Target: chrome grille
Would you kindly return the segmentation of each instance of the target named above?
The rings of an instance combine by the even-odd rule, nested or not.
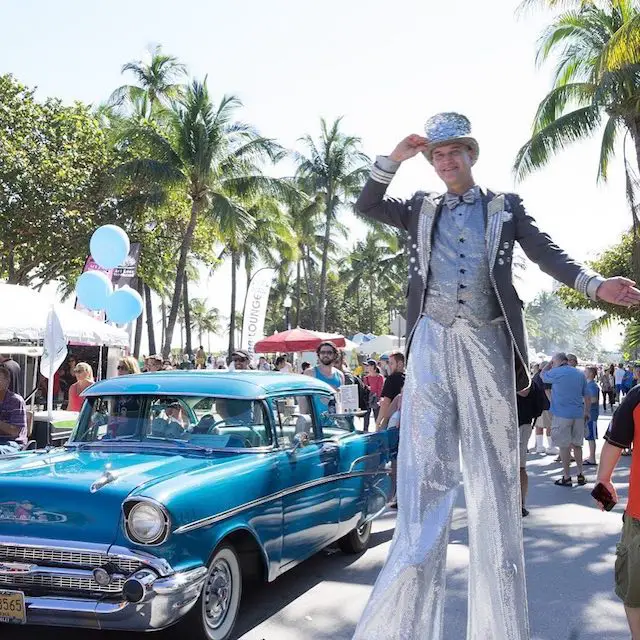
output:
[[[128,559],[101,553],[62,550],[53,548],[44,548],[15,545],[0,545],[0,561],[25,561],[35,563],[44,563],[54,565],[88,568],[98,568],[110,563],[118,567],[123,574],[130,575],[144,564],[136,559]]]
[[[38,587],[71,591],[97,592],[101,593],[118,594],[123,590],[124,578],[114,578],[110,584],[105,586],[101,586],[92,578],[51,575],[0,575],[0,586],[21,587]]]

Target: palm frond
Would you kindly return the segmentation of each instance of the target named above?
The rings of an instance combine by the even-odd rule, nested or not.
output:
[[[612,324],[615,319],[611,314],[607,313],[590,321],[585,327],[585,331],[589,336],[593,337],[598,335],[604,331],[610,329]]]
[[[637,14],[624,23],[609,40],[602,54],[600,72],[608,70],[619,69],[627,65],[640,64],[640,9],[638,9]]]
[[[573,142],[587,138],[596,131],[601,121],[601,114],[598,106],[588,106],[573,111],[560,117],[552,123],[535,134],[519,151],[514,166],[514,172],[517,180],[521,180],[534,171],[542,167],[551,159],[552,155]]]
[[[615,145],[617,139],[618,127],[619,123],[616,117],[610,117],[608,120],[603,132],[600,153],[598,173],[598,180],[602,179],[606,182],[609,162],[614,153]]]

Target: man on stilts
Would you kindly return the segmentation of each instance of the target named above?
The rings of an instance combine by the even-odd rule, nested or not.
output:
[[[470,550],[467,640],[528,640],[529,630],[522,541],[516,392],[530,385],[523,306],[512,284],[512,256],[515,241],[547,273],[591,298],[627,306],[640,303],[640,293],[631,281],[621,277],[605,279],[574,261],[537,228],[517,195],[491,192],[476,185],[471,172],[480,152],[467,118],[457,113],[441,113],[426,123],[426,138],[413,134],[404,139],[388,157],[378,156],[356,206],[361,214],[406,230],[410,256],[407,321],[409,358],[403,400],[398,476],[398,517],[392,546],[353,640],[441,640],[443,631],[446,553],[452,512],[459,486],[461,450]],[[402,162],[423,153],[448,189],[442,196],[419,192],[406,201],[385,197],[385,191]]]

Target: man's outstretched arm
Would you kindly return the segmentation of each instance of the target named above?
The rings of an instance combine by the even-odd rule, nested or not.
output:
[[[622,277],[604,278],[597,273],[583,266],[571,258],[545,233],[540,230],[535,221],[526,211],[520,198],[516,196],[510,196],[509,201],[513,210],[516,227],[516,238],[529,259],[537,263],[544,272],[593,300],[600,300],[622,306],[631,306],[640,304],[640,292],[635,286],[636,282]]]

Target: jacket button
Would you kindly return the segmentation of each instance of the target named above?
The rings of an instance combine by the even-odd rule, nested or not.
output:
[[[465,258],[465,254],[461,254],[463,253],[459,254],[459,257],[464,259]]]

